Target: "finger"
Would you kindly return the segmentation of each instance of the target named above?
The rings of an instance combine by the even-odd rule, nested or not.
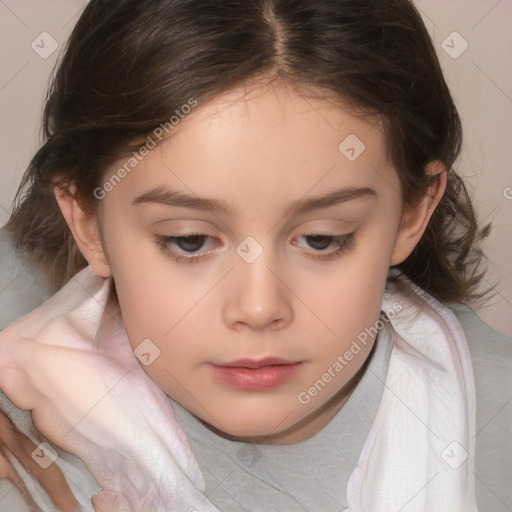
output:
[[[0,446],[0,480],[5,479],[9,480],[19,492],[29,506],[31,511],[32,512],[36,512],[40,510],[30,494],[24,482],[12,464],[8,456],[4,451],[2,446]],[[0,444],[2,439],[0,436]]]
[[[37,447],[27,436],[17,430],[15,426],[10,419],[2,412],[0,412],[0,443],[4,445],[19,461],[23,466],[31,472],[48,494],[58,508],[63,512],[76,512],[78,509],[78,504],[68,485],[66,480],[60,469],[56,464],[52,464],[46,468],[41,467],[32,457],[32,454]]]

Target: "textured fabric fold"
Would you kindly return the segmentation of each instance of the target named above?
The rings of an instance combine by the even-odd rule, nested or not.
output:
[[[184,433],[177,421],[167,396],[145,372],[131,349],[121,317],[105,311],[112,279],[102,279],[88,267],[77,274],[55,295],[37,309],[0,332],[0,386],[11,401],[19,408],[32,411],[34,425],[52,443],[82,459],[104,490],[93,498],[94,505],[103,510],[211,512],[218,510],[204,495],[204,480]],[[382,311],[400,311],[388,317],[395,337],[382,401],[356,468],[349,479],[347,493],[350,512],[376,512],[383,511],[426,512],[443,510],[471,512],[477,511],[473,476],[474,461],[475,393],[471,362],[466,339],[452,311],[409,282],[408,295],[393,286],[388,287],[382,304]]]
[[[32,411],[34,425],[52,443],[81,458],[104,490],[92,499],[98,510],[163,511],[185,511],[212,512],[217,510],[204,496],[204,480],[167,397],[142,369],[129,344],[122,322],[106,314],[99,330],[110,288],[110,279],[99,278],[88,266],[70,280],[60,291],[34,311],[0,332],[0,386],[11,401],[19,408]]]
[[[352,473],[347,486],[347,498],[350,512],[388,512],[392,511],[415,512],[437,512],[443,510],[454,512],[477,512],[474,477],[475,431],[476,402],[473,372],[469,350],[464,333],[454,314],[446,307],[403,277],[410,292],[406,294],[393,284],[388,284],[382,307],[383,311],[401,310],[389,320],[393,328],[394,342],[385,387],[376,418],[362,451],[357,467]]]

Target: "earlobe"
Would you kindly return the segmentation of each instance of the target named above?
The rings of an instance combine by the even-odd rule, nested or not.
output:
[[[434,211],[442,197],[446,188],[447,178],[446,168],[440,161],[436,160],[429,163],[426,169],[427,174],[437,177],[432,182],[425,195],[418,204],[405,208],[390,261],[390,266],[396,265],[402,263],[412,252],[420,240]]]
[[[81,252],[95,273],[103,277],[107,277],[111,276],[111,270],[101,240],[98,223],[96,217],[84,211],[78,203],[75,197],[76,188],[74,184],[68,187],[64,187],[56,185],[54,188],[54,193],[62,213],[72,233],[73,237]]]

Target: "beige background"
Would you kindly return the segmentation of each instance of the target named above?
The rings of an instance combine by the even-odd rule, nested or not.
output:
[[[501,279],[496,296],[477,312],[486,322],[501,332],[512,335],[512,194],[512,67],[509,62],[512,51],[512,2],[508,0],[417,0],[416,4],[420,10],[437,49],[445,75],[462,117],[465,137],[463,153],[457,167],[460,173],[465,176],[475,199],[482,223],[492,220],[494,227],[486,246],[489,261],[488,282]],[[7,221],[16,189],[22,174],[38,144],[41,107],[46,85],[58,52],[47,56],[43,53],[51,51],[52,37],[61,48],[86,2],[77,0],[0,0],[0,107],[2,115],[0,145],[3,158],[0,174],[0,227]],[[32,43],[38,52],[48,58],[42,58],[32,47]]]

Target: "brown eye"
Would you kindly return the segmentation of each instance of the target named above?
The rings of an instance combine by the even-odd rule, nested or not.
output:
[[[183,250],[187,252],[193,252],[197,251],[202,248],[204,244],[207,237],[203,235],[190,235],[192,236],[180,237],[171,237],[178,247]]]
[[[191,263],[195,263],[199,261],[211,251],[198,252],[205,246],[208,241],[213,241],[213,238],[203,233],[194,233],[184,236],[168,236],[155,234],[154,237],[157,245],[164,254],[168,256],[176,262]]]
[[[334,237],[330,236],[320,235],[306,235],[304,238],[306,239],[309,246],[316,250],[324,250],[328,248],[332,242]]]
[[[314,251],[308,252],[309,256],[315,259],[322,259],[326,260],[338,257],[352,249],[355,244],[354,233],[343,235],[310,234],[303,233],[299,238],[303,239],[308,247]],[[333,249],[329,251],[327,249],[333,245]]]

